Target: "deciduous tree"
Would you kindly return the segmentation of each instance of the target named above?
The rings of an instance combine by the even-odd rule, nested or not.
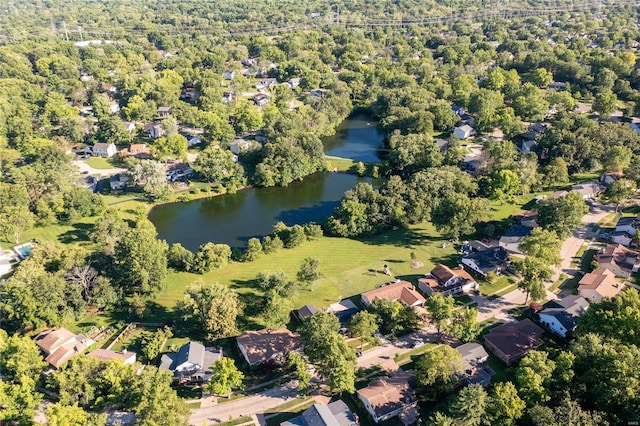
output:
[[[218,395],[223,395],[229,397],[234,389],[242,389],[244,388],[243,384],[244,374],[238,370],[232,358],[224,357],[216,361],[211,368],[212,372],[211,379],[205,386],[205,390]]]

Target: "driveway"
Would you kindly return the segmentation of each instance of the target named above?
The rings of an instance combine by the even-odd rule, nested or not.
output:
[[[577,227],[574,231],[572,236],[563,241],[560,251],[561,261],[560,265],[554,269],[554,273],[550,281],[546,282],[546,287],[548,288],[560,279],[561,274],[575,275],[577,269],[572,267],[571,262],[587,239],[591,239],[597,236],[586,224],[599,222],[615,210],[615,206],[602,205],[592,208],[582,219],[583,225]],[[508,321],[512,320],[509,310],[522,306],[525,302],[526,298],[526,293],[520,289],[516,289],[503,296],[492,300],[484,296],[472,296],[472,299],[477,302],[478,316],[478,321],[482,321],[494,317],[499,320]],[[556,294],[547,290],[546,300],[558,298]]]
[[[362,356],[357,359],[357,363],[358,367],[365,369],[381,364],[389,360],[393,360],[395,356],[409,351],[413,349],[414,342],[418,341],[427,342],[432,342],[436,340],[436,331],[435,327],[429,325],[422,329],[401,337],[392,342],[387,342],[379,346],[373,348],[362,353]]]
[[[297,381],[292,381],[287,384],[246,397],[221,404],[191,410],[190,425],[197,426],[201,426],[204,424],[224,422],[244,416],[249,416],[265,412],[266,410],[274,408],[286,403],[288,399],[300,397],[300,393],[297,389]]]

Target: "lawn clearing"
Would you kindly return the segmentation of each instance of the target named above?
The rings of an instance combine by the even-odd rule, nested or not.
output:
[[[110,169],[114,168],[114,166],[107,158],[101,157],[91,157],[86,160],[86,163],[90,166],[95,169]]]
[[[394,230],[371,238],[359,240],[343,238],[322,237],[314,241],[308,241],[293,249],[283,249],[278,252],[263,256],[253,262],[243,263],[233,262],[224,268],[201,275],[186,273],[171,273],[166,280],[166,288],[158,294],[154,301],[164,308],[164,317],[153,317],[155,321],[167,319],[176,302],[182,298],[186,287],[195,281],[218,282],[236,290],[250,310],[261,303],[262,296],[255,281],[261,271],[283,271],[290,277],[295,277],[301,263],[307,257],[318,258],[323,277],[315,283],[313,291],[301,290],[293,298],[295,308],[310,303],[321,309],[337,301],[377,287],[396,278],[407,280],[415,284],[422,274],[411,266],[411,252],[415,252],[416,259],[425,263],[424,270],[430,270],[436,263],[455,264],[458,256],[452,244],[442,249],[443,239],[429,223],[407,229]],[[389,265],[394,278],[381,272],[385,264]],[[250,317],[246,319],[255,324],[260,324],[260,318]]]
[[[494,283],[490,283],[486,281],[481,281],[479,290],[482,294],[486,295],[490,295],[500,291],[504,289],[513,284],[512,279],[504,275],[498,278]]]
[[[438,345],[434,343],[425,343],[425,344],[417,348],[411,350],[407,352],[396,356],[394,360],[398,363],[402,363],[404,361],[410,360],[412,357],[424,354],[424,353],[433,349]]]

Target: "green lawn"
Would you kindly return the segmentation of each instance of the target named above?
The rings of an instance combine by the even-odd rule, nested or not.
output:
[[[400,363],[403,361],[411,359],[414,356],[421,355],[428,351],[432,350],[438,345],[434,343],[426,343],[419,347],[395,357],[395,362]]]
[[[90,166],[95,169],[110,169],[114,167],[114,166],[109,159],[102,157],[91,157],[86,160],[86,163]]]
[[[494,283],[490,283],[486,281],[481,281],[479,290],[482,294],[486,295],[490,295],[500,291],[513,284],[513,280],[505,275],[501,275]]]
[[[185,288],[190,284],[198,280],[206,282],[219,282],[238,291],[249,310],[260,303],[261,295],[256,286],[255,280],[260,272],[282,270],[291,277],[295,276],[300,265],[305,257],[314,257],[320,260],[320,269],[325,276],[317,282],[313,291],[301,290],[294,298],[294,306],[298,307],[307,304],[312,304],[319,308],[327,306],[343,298],[349,297],[374,288],[394,279],[380,272],[385,264],[389,266],[395,277],[417,283],[417,279],[440,262],[453,265],[457,262],[457,256],[454,246],[441,247],[443,239],[429,223],[407,229],[394,230],[372,238],[360,240],[343,238],[323,237],[317,240],[306,242],[294,249],[283,249],[276,253],[265,255],[253,262],[247,263],[232,263],[220,270],[215,270],[203,275],[184,273],[171,273],[166,280],[166,288],[156,296],[155,301],[168,314],[178,300],[182,298]],[[417,261],[423,261],[424,267],[417,269],[411,268],[411,252],[415,252]],[[257,321],[257,318],[249,318],[249,321]]]

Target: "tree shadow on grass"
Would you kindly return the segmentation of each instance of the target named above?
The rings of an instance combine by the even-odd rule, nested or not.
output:
[[[68,231],[58,236],[59,242],[66,244],[75,243],[89,240],[89,235],[92,230],[94,226],[92,224],[82,223],[74,223],[73,225],[74,229]]]
[[[400,275],[396,276],[396,278],[403,281],[407,281],[413,284],[417,284],[419,278],[425,277],[424,276],[424,274],[409,274],[405,275]]]
[[[433,235],[429,235],[410,229],[398,228],[373,236],[359,239],[357,240],[363,243],[373,245],[386,245],[384,244],[400,247],[421,246],[434,241],[444,241],[448,239],[445,237]]]

